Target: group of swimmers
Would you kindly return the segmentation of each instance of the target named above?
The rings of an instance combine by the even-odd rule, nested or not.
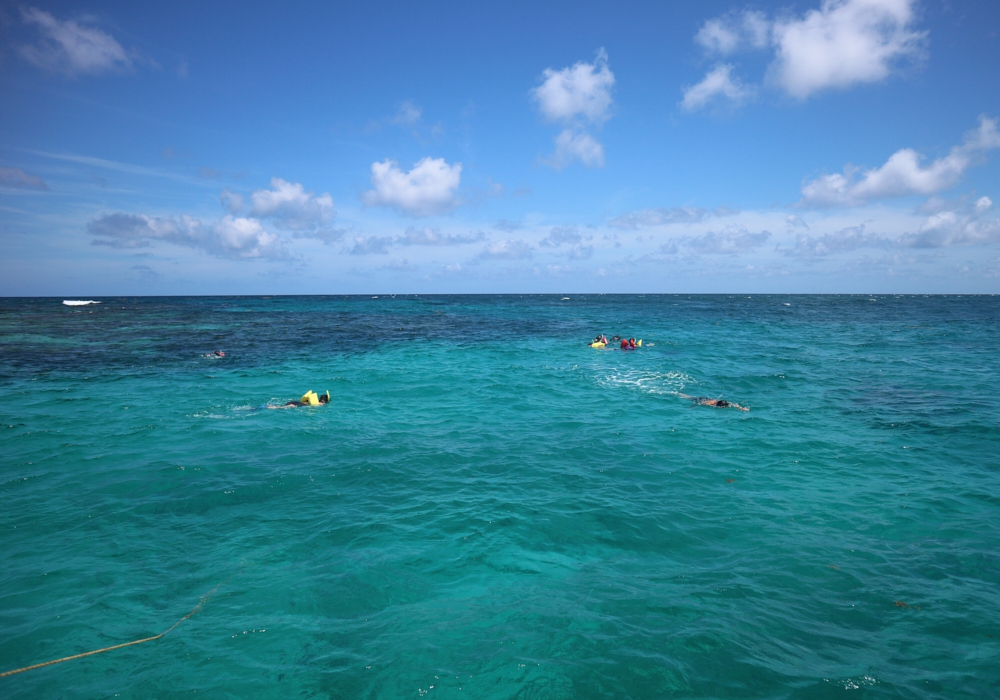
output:
[[[637,340],[634,338],[624,338],[620,336],[613,336],[610,340],[603,334],[599,334],[589,345],[590,347],[601,348],[605,348],[616,342],[620,341],[620,350],[633,350],[642,346],[642,340]],[[741,411],[748,412],[750,408],[722,399],[714,399],[707,397],[697,397],[684,394],[678,394],[683,398],[693,401],[692,406],[698,405],[715,407],[720,408],[733,408]]]
[[[605,335],[600,334],[589,344],[593,347],[606,347],[616,342],[620,341],[620,350],[633,350],[642,346],[642,340],[637,340],[634,338],[624,338],[620,336],[614,336],[609,340]]]

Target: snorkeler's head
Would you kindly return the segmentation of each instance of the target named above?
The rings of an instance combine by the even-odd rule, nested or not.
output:
[[[329,402],[329,396],[328,394],[324,394],[319,397],[319,401],[322,405]]]
[[[716,406],[721,407],[727,407],[729,406],[729,402],[721,399],[716,402]]]

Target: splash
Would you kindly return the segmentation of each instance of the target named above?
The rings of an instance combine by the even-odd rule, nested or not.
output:
[[[611,374],[598,378],[598,382],[602,387],[615,388],[622,387],[631,388],[645,394],[656,395],[675,395],[684,389],[687,385],[696,383],[693,377],[681,372],[672,371],[666,372],[660,372],[636,369],[629,370],[614,370]]]

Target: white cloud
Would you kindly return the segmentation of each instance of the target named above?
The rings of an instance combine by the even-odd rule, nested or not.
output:
[[[784,253],[789,256],[806,258],[825,257],[831,254],[853,251],[862,248],[870,247],[879,248],[889,247],[891,243],[887,238],[866,232],[864,223],[857,226],[848,227],[832,233],[817,237],[800,234],[796,236],[794,248]]]
[[[482,232],[464,235],[443,234],[437,229],[426,227],[420,228],[412,227],[407,228],[403,235],[395,240],[395,244],[414,246],[452,246],[468,244],[484,240],[485,236]]]
[[[558,247],[564,244],[574,244],[579,243],[582,239],[575,226],[557,226],[551,228],[548,236],[540,241],[539,245],[543,247]]]
[[[897,60],[920,54],[926,33],[913,30],[915,0],[825,0],[819,9],[808,12],[803,19],[788,18],[775,20],[772,29],[773,42],[776,49],[776,58],[770,69],[775,80],[792,96],[803,99],[822,89],[847,87],[859,83],[879,82],[888,77]]]
[[[727,216],[739,213],[739,209],[722,206],[709,210],[697,207],[686,207],[660,208],[649,208],[626,213],[612,219],[607,224],[612,227],[620,229],[633,230],[643,227],[673,224],[685,224],[698,223],[710,216]]]
[[[980,245],[1000,242],[1000,221],[996,216],[986,217],[994,205],[989,197],[981,197],[971,205],[965,202],[951,203],[935,202],[934,210],[914,233],[904,234],[896,243],[899,247],[910,248],[939,248],[972,245]]]
[[[112,36],[97,28],[84,26],[73,20],[59,21],[52,14],[35,8],[22,8],[22,21],[37,28],[42,36],[35,44],[22,45],[18,48],[20,55],[29,62],[44,69],[69,75],[84,74],[95,74],[118,69],[128,69],[131,65],[131,59],[124,49]]]
[[[19,168],[14,168],[0,167],[0,187],[4,187],[16,189],[34,189],[45,191],[49,189],[45,182],[41,180],[38,176],[28,173]]]
[[[559,134],[555,140],[556,149],[554,154],[544,162],[559,170],[577,160],[589,167],[600,167],[604,165],[604,147],[589,134],[571,129],[566,129]]]
[[[488,246],[477,256],[482,259],[497,259],[514,260],[527,259],[532,257],[532,250],[530,245],[526,241],[518,239],[505,239],[494,244]]]
[[[722,254],[735,255],[753,251],[769,239],[771,234],[767,231],[751,232],[742,225],[726,226],[721,232],[710,232],[694,237],[685,237],[681,239],[686,248],[696,253],[705,254]]]
[[[312,192],[306,192],[302,184],[289,182],[276,177],[271,180],[271,190],[257,190],[251,194],[251,215],[261,218],[273,218],[275,225],[286,229],[300,231],[313,229],[330,221],[334,214],[332,197],[327,193],[317,196]],[[235,203],[230,193],[230,204]],[[224,198],[228,191],[223,191]],[[242,208],[242,197],[239,202]]]
[[[987,151],[1000,147],[1000,133],[997,128],[997,120],[981,117],[979,127],[967,133],[962,144],[952,148],[948,155],[934,161],[925,167],[921,166],[922,155],[911,149],[902,149],[893,154],[882,167],[865,171],[858,177],[858,169],[845,167],[843,174],[826,175],[804,183],[801,189],[803,204],[819,206],[857,206],[871,200],[912,195],[931,195],[953,186],[973,163]]]
[[[739,104],[754,94],[753,88],[745,86],[738,79],[731,76],[732,66],[727,64],[720,64],[710,71],[701,82],[684,90],[684,96],[681,104],[687,111],[694,111],[705,106],[716,97],[724,97],[734,103]]]
[[[353,255],[384,254],[388,254],[388,248],[393,242],[392,238],[387,236],[383,237],[354,237],[354,245],[349,252]]]
[[[559,70],[548,68],[543,72],[543,82],[532,91],[543,115],[550,120],[568,122],[581,118],[594,122],[602,122],[610,118],[610,108],[612,103],[611,90],[616,80],[608,66],[607,55],[602,47],[598,52],[593,64],[581,61],[572,66]]]
[[[586,129],[586,124],[599,125],[611,118],[612,101],[611,90],[616,80],[608,66],[606,53],[602,47],[598,52],[593,63],[581,61],[572,66],[559,70],[548,68],[544,71],[542,83],[532,91],[541,112],[549,121],[562,122],[566,127],[555,139],[555,153],[543,162],[559,170],[577,160],[587,166],[602,167],[605,161],[604,147]]]
[[[371,182],[375,189],[362,193],[362,201],[373,206],[388,206],[410,216],[429,216],[451,212],[459,203],[455,193],[460,183],[462,167],[461,162],[450,165],[442,158],[434,159],[427,157],[420,161],[407,173],[402,172],[395,161],[387,160],[371,164]]]
[[[695,41],[711,53],[727,55],[747,46],[755,48],[763,48],[768,44],[771,25],[763,13],[756,11],[745,11],[741,13],[730,13],[722,17],[706,21],[695,37]]]
[[[96,237],[95,244],[123,248],[147,247],[151,241],[161,241],[202,250],[218,257],[242,259],[255,258],[286,258],[287,254],[279,237],[264,230],[258,220],[227,216],[209,227],[191,216],[183,215],[178,219],[171,217],[157,217],[118,213],[103,216],[87,225],[89,232]]]
[[[819,8],[811,10],[802,16],[786,15],[773,20],[758,11],[733,12],[704,22],[694,39],[711,54],[725,56],[749,49],[772,49],[775,55],[767,71],[769,82],[796,98],[804,99],[821,90],[884,81],[907,59],[919,59],[922,55],[927,33],[914,30],[916,0],[823,0]],[[754,93],[753,87],[743,85],[731,77],[732,65],[722,64],[711,70],[700,83],[685,90],[683,108],[690,110],[701,108],[712,98],[720,95],[739,103]]]

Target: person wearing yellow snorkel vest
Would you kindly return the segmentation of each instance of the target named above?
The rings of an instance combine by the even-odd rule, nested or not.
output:
[[[280,409],[307,406],[317,406],[329,403],[330,399],[330,394],[327,390],[324,395],[318,395],[314,392],[310,390],[298,400],[292,400],[281,406],[268,406],[269,409]]]

